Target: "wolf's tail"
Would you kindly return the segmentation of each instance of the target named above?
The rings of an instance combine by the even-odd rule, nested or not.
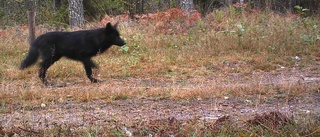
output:
[[[21,70],[26,68],[34,64],[37,60],[39,56],[39,53],[36,47],[32,45],[29,50],[27,57],[23,60],[20,66],[20,68]]]

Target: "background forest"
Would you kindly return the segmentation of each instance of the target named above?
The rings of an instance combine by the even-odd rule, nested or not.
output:
[[[204,16],[212,12],[214,9],[226,7],[230,5],[241,4],[245,4],[245,8],[249,9],[270,10],[279,13],[286,13],[290,12],[295,13],[298,11],[293,7],[298,6],[308,10],[308,14],[320,14],[320,0],[115,0],[46,0],[0,0],[0,27],[11,26],[17,24],[27,24],[27,10],[33,10],[37,12],[36,20],[37,24],[43,24],[43,23],[59,25],[65,25],[69,23],[68,11],[70,7],[68,3],[72,3],[72,1],[78,1],[82,3],[85,20],[89,22],[92,21],[99,20],[106,14],[113,16],[126,13],[130,14],[130,16],[133,20],[135,14],[140,14],[153,13],[171,8],[183,8],[183,4],[188,4],[199,12]]]

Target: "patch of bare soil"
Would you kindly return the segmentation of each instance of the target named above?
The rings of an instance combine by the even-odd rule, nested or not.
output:
[[[200,79],[207,79],[199,84],[198,78],[193,78],[183,81],[175,81],[132,79],[125,80],[126,86],[137,86],[153,88],[171,85],[177,85],[180,87],[191,86],[207,88],[212,83],[216,83],[223,87],[256,84],[252,82],[255,78],[259,84],[275,85],[286,82],[293,85],[300,84],[306,86],[315,86],[319,90],[315,92],[298,95],[293,97],[275,98],[261,101],[256,95],[250,98],[238,97],[223,97],[204,99],[200,98],[188,99],[173,99],[146,97],[117,100],[111,102],[106,102],[99,100],[88,102],[81,102],[67,101],[63,103],[59,103],[36,107],[31,110],[22,109],[21,106],[12,106],[10,112],[0,114],[0,135],[15,135],[13,134],[22,135],[37,135],[42,134],[44,129],[53,129],[58,127],[61,129],[68,129],[68,132],[76,131],[90,127],[108,127],[105,129],[115,129],[127,134],[129,136],[141,131],[136,129],[144,127],[146,132],[158,133],[162,135],[173,135],[178,131],[177,127],[183,125],[188,129],[187,124],[196,121],[203,123],[213,123],[210,130],[216,130],[223,122],[228,121],[236,123],[240,126],[247,122],[255,124],[269,124],[282,125],[281,121],[289,123],[292,122],[288,117],[295,116],[320,115],[320,85],[320,73],[318,70],[314,71],[304,71],[298,70],[274,74],[262,72],[250,75],[238,74],[230,74],[227,76],[208,76]],[[168,126],[159,131],[154,127],[164,123]],[[121,84],[115,85],[120,87],[124,84],[114,79],[114,81]],[[267,123],[270,121],[280,121],[280,123],[275,122]],[[114,82],[111,79],[109,83]]]

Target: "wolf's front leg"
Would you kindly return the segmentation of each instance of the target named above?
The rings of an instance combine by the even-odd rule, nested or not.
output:
[[[92,76],[92,68],[96,68],[98,67],[94,64],[96,63],[94,63],[89,59],[85,59],[87,60],[83,60],[82,62],[84,66],[86,73],[87,77],[89,78],[92,83],[96,83],[100,81],[96,79]]]

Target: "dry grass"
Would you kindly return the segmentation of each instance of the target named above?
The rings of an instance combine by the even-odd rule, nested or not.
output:
[[[319,23],[319,18],[311,18],[305,19],[291,15],[281,15],[270,13],[255,14],[247,13],[227,12],[216,11],[203,19],[190,26],[185,26],[186,30],[181,30],[174,26],[168,26],[169,33],[160,33],[158,28],[153,26],[153,22],[146,24],[142,22],[138,24],[134,24],[123,23],[120,29],[128,44],[128,49],[114,47],[106,53],[99,56],[94,59],[101,68],[95,74],[102,79],[118,78],[165,79],[182,80],[201,76],[216,75],[227,75],[231,73],[251,74],[257,72],[267,72],[276,73],[282,70],[289,70],[293,68],[307,68],[318,62],[320,58],[319,51],[319,30],[313,26]],[[4,83],[26,84],[22,81],[35,81],[34,84],[39,82],[36,77],[38,67],[34,67],[22,72],[16,69],[17,67],[26,54],[28,48],[28,44],[24,33],[18,33],[17,29],[8,29],[6,37],[1,37],[0,50],[1,48],[1,69],[0,74]],[[49,79],[65,82],[80,81],[86,80],[81,63],[72,61],[63,58],[62,61],[56,63],[48,72]],[[237,24],[242,24],[243,32],[237,28]],[[194,91],[198,89],[192,87],[188,89]],[[302,35],[307,35],[309,38],[302,38]],[[307,39],[313,39],[313,41],[307,41]],[[199,91],[200,94],[207,91]],[[190,95],[178,95],[181,97]],[[171,91],[176,92],[174,87]]]

